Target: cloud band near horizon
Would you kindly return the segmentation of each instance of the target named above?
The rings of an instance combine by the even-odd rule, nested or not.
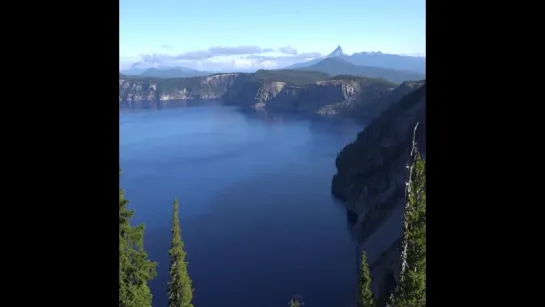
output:
[[[181,65],[186,65],[199,69],[212,69],[216,66],[220,69],[233,69],[240,68],[241,64],[245,68],[275,68],[290,65],[298,61],[320,57],[320,53],[316,52],[298,53],[297,49],[291,46],[287,46],[276,48],[262,48],[258,46],[250,45],[232,46],[234,47],[216,46],[211,47],[206,50],[195,50],[177,54],[167,54],[161,53],[145,54],[141,55],[139,60],[130,67],[153,67]],[[211,61],[217,57],[232,57],[225,61]],[[170,50],[174,49],[169,45],[161,45],[163,49]],[[282,55],[264,55],[268,53],[274,53]],[[240,57],[232,59],[237,56]]]

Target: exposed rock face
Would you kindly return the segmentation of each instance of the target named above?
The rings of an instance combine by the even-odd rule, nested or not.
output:
[[[247,82],[232,90],[222,98],[226,103],[231,104],[257,108],[265,108],[271,111],[298,112],[311,113],[325,115],[337,115],[354,116],[364,113],[367,105],[374,105],[379,98],[394,92],[395,85],[387,82],[380,82],[370,79],[344,79],[336,80],[318,81],[303,85],[293,85],[278,81]]]
[[[310,113],[330,116],[335,115],[347,116],[365,120],[370,120],[382,113],[384,109],[417,87],[422,86],[423,82],[405,82],[399,86],[383,80],[345,76],[338,76],[333,80],[297,82],[276,81],[268,75],[269,79],[259,79],[255,74],[231,73],[200,77],[165,79],[133,79],[120,75],[119,84],[119,102],[182,100],[199,99],[197,100],[221,99],[227,104],[279,112],[297,112]],[[280,72],[278,78],[294,77],[285,73],[281,76]],[[299,74],[305,74],[305,72],[295,72]]]
[[[142,101],[171,100],[178,99],[182,100],[191,99],[220,99],[225,93],[242,74],[220,74],[202,77],[167,79],[155,79],[129,80],[120,78],[119,83],[119,101]]]
[[[298,110],[305,112],[334,115],[344,113],[349,110],[357,107],[359,100],[359,94],[366,90],[366,83],[361,81],[345,80],[330,80],[326,81],[320,81],[307,87],[307,91],[300,96],[298,106]],[[387,85],[383,87],[384,92],[388,89]]]
[[[399,246],[402,234],[402,222],[405,201],[404,184],[407,173],[406,165],[409,161],[409,157],[415,124],[419,122],[416,137],[417,145],[424,158],[426,151],[426,87],[424,81],[414,85],[414,90],[392,106],[370,124],[363,132],[359,133],[356,140],[341,151],[336,160],[337,173],[332,179],[332,193],[344,201],[348,210],[358,215],[353,229],[360,242],[360,250],[366,251],[373,280],[373,290],[378,297],[380,305],[384,304],[386,298],[395,285],[396,266],[400,255]]]
[[[271,104],[276,103],[283,105],[285,109],[290,109],[294,102],[300,90],[299,87],[287,84],[286,82],[265,80],[258,82],[246,82],[246,80],[239,80],[239,84],[231,89],[227,94],[223,96],[223,99],[227,104],[236,105],[247,107],[270,109]]]
[[[156,88],[155,84],[151,84],[150,80],[132,81],[128,81],[123,79],[119,79],[119,101],[135,101],[150,100],[154,100],[158,99]]]

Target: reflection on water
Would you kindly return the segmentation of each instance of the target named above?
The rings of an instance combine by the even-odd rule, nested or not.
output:
[[[168,109],[185,107],[206,106],[217,106],[222,105],[222,102],[218,100],[209,100],[205,101],[195,100],[177,100],[159,101],[154,100],[150,101],[124,101],[119,103],[120,111],[123,112],[128,112],[157,111],[164,109]]]

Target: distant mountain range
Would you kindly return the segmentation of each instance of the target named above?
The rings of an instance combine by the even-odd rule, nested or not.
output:
[[[161,69],[154,68],[150,68],[139,75],[144,77],[167,78],[193,77],[204,76],[212,74],[212,72],[207,72],[195,70],[191,69],[192,70],[187,70],[179,68]]]
[[[284,69],[294,69],[306,67],[314,65],[322,61],[327,58],[334,58],[336,57],[341,58],[354,65],[377,67],[386,68],[395,70],[410,71],[416,72],[421,74],[425,74],[426,66],[426,57],[417,57],[393,54],[388,54],[380,52],[362,52],[349,55],[343,52],[341,46],[339,46],[327,56],[311,60],[306,62],[293,64]]]
[[[399,83],[406,81],[412,81],[424,79],[426,75],[411,71],[405,71],[379,67],[355,65],[349,62],[344,57],[338,56],[333,57],[328,57],[310,66],[295,68],[295,70],[315,71],[325,73],[331,76],[344,75],[348,75],[372,78],[381,78],[392,82]]]
[[[203,76],[212,74],[212,72],[208,72],[200,71],[187,67],[160,68],[150,68],[144,69],[136,67],[137,68],[133,68],[126,70],[122,70],[120,73],[131,76],[138,76],[156,78],[173,78],[192,77]]]
[[[281,70],[295,70],[314,71],[324,73],[332,77],[339,75],[349,75],[373,78],[382,78],[389,81],[397,83],[408,81],[420,80],[425,78],[425,65],[426,61],[425,57],[415,57],[390,54],[386,54],[379,52],[364,52],[347,55],[339,45],[336,49],[326,56],[314,59],[306,62],[294,64]],[[130,69],[121,71],[120,73],[127,76],[138,76],[152,78],[179,78],[206,76],[216,73],[212,72],[201,71],[186,67],[152,68],[146,67],[142,62],[136,62]]]

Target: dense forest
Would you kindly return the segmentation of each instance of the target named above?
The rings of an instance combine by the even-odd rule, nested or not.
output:
[[[390,296],[385,306],[390,307],[426,307],[426,301],[426,163],[417,150],[413,140],[413,145],[406,184],[406,204],[403,225],[403,238],[400,250],[400,270],[396,288]],[[150,307],[152,303],[152,295],[147,283],[156,276],[156,268],[157,264],[149,259],[143,245],[144,225],[131,226],[130,221],[135,212],[127,208],[129,201],[125,199],[124,192],[120,188],[119,195],[119,307]],[[193,306],[191,302],[193,294],[192,282],[188,273],[184,247],[178,215],[178,201],[174,200],[171,232],[170,263],[169,270],[170,278],[168,291],[169,307]],[[371,277],[364,251],[361,260],[360,269],[358,307],[367,307],[376,306],[375,298],[371,289]],[[302,306],[304,302],[300,296],[296,295],[287,302],[290,307]]]

